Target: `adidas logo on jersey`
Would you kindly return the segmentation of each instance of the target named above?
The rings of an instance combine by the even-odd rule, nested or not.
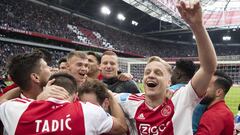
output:
[[[143,114],[142,112],[138,117],[138,119],[145,119],[144,115]]]

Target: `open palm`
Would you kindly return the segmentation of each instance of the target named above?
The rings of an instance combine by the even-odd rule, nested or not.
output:
[[[177,3],[177,7],[180,14],[182,18],[185,21],[191,26],[192,25],[197,25],[202,23],[202,10],[199,2],[192,4],[194,3],[192,3],[187,6],[185,2],[181,1]]]

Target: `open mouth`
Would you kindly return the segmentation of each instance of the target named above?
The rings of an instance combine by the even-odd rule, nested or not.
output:
[[[79,73],[80,76],[84,77],[86,75],[83,73]]]
[[[157,83],[150,81],[146,83],[148,87],[151,87],[152,88],[157,86]]]

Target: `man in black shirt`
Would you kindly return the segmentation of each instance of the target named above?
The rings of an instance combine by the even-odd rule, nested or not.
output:
[[[103,81],[106,85],[107,83],[108,89],[109,89],[113,92],[118,93],[138,93],[140,92],[139,89],[136,84],[133,80],[125,81],[120,81],[117,76],[118,76],[118,71],[119,67],[118,62],[118,58],[116,54],[112,51],[107,51],[103,53],[101,60],[101,68],[103,79]]]

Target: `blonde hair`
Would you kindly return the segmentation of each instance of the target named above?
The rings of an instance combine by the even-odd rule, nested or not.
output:
[[[170,75],[171,73],[172,75],[172,68],[170,64],[169,64],[164,60],[158,56],[153,56],[149,57],[149,58],[147,62],[147,64],[148,64],[152,62],[156,62],[154,61],[162,63],[166,68]]]
[[[69,61],[69,59],[70,59],[74,56],[78,57],[82,59],[87,59],[87,55],[83,52],[79,51],[71,51],[67,56],[67,61]]]

